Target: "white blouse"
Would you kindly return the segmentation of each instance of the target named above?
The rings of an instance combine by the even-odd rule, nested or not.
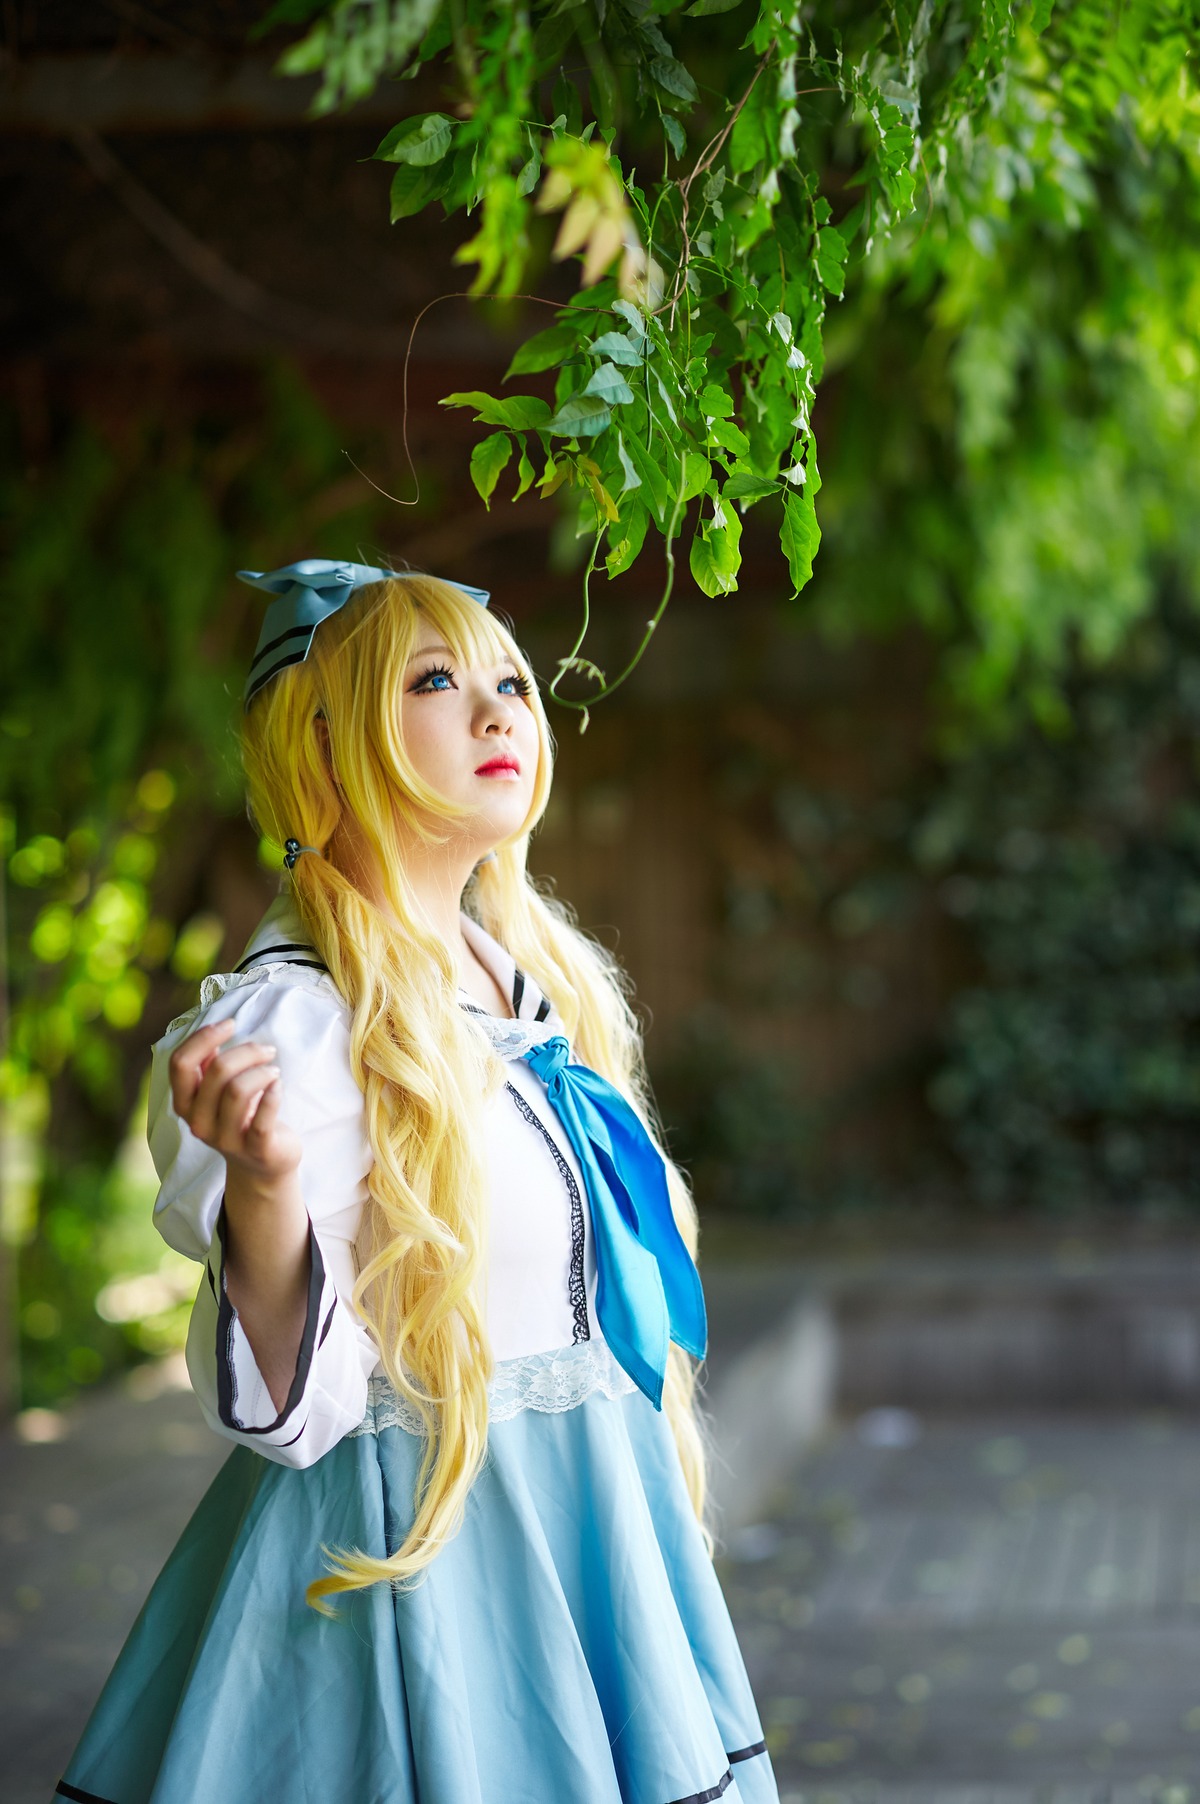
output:
[[[234,972],[205,978],[197,1006],[174,1021],[153,1048],[148,1137],[161,1185],[153,1217],[167,1243],[206,1266],[187,1334],[186,1363],[203,1413],[214,1430],[282,1464],[308,1467],[346,1435],[392,1424],[419,1431],[420,1420],[387,1383],[375,1340],[350,1305],[373,1155],[366,1132],[363,1099],[349,1062],[350,1010],[306,938],[288,890],[267,909]],[[547,998],[496,941],[464,914],[462,932],[513,1005],[513,1020],[488,1015],[463,991],[459,997],[506,1064],[505,1083],[483,1111],[488,1178],[483,1306],[497,1370],[489,1390],[492,1421],[526,1408],[560,1410],[599,1390],[612,1397],[635,1388],[602,1339],[595,1316],[596,1260],[587,1196],[576,1158],[541,1081],[521,1056],[534,1043],[565,1030]],[[224,1282],[224,1157],[194,1136],[172,1107],[168,1062],[176,1046],[198,1027],[236,1017],[234,1043],[249,1039],[275,1045],[282,1083],[281,1118],[301,1136],[300,1188],[310,1217],[311,1272],[306,1321],[292,1385],[282,1411],[275,1408]]]

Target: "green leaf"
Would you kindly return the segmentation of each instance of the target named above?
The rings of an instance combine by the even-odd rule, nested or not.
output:
[[[551,419],[551,409],[545,401],[535,396],[516,396],[505,399],[491,396],[481,391],[460,391],[442,398],[438,405],[473,407],[477,409],[476,418],[483,423],[505,427],[516,431],[548,427]]]
[[[845,281],[845,267],[848,245],[837,227],[827,226],[817,233],[815,257],[817,272],[824,287],[839,297],[844,293]]]
[[[621,435],[618,431],[617,436],[618,457],[623,472],[624,478],[620,494],[625,494],[631,490],[642,486],[642,479],[629,457]]]
[[[534,480],[536,473],[535,469],[528,456],[522,441],[518,469],[518,486],[513,495],[513,501],[518,500],[527,491]]]
[[[734,174],[748,171],[760,164],[771,160],[772,146],[764,111],[753,103],[756,97],[752,96],[752,101],[743,108],[734,125],[729,142],[730,167]]]
[[[578,347],[579,339],[578,327],[568,322],[562,322],[551,326],[527,339],[517,350],[505,372],[505,381],[518,374],[537,373],[559,366],[570,352]]]
[[[549,422],[548,429],[551,433],[569,437],[586,437],[595,436],[607,428],[611,420],[610,407],[598,397],[577,395],[566,401]]]
[[[416,214],[427,204],[445,193],[449,182],[449,173],[437,169],[402,165],[396,169],[392,180],[390,194],[390,221],[394,224],[398,219]]]
[[[587,347],[590,354],[606,358],[615,363],[627,366],[640,366],[643,360],[641,343],[634,343],[628,336],[614,332],[609,332],[600,336]]]
[[[500,475],[510,460],[513,448],[512,440],[506,432],[497,432],[479,442],[473,449],[470,460],[470,474],[475,487],[490,511],[490,499]]]
[[[707,418],[728,418],[733,414],[734,406],[732,399],[725,391],[712,384],[704,388],[699,397],[699,404],[702,412]]]
[[[653,80],[667,92],[688,104],[694,103],[698,98],[698,89],[689,71],[673,57],[659,56],[652,59],[649,65],[649,72]]]
[[[735,470],[726,482],[722,491],[722,498],[727,501],[744,500],[756,501],[778,491],[780,484],[745,471]]]
[[[539,149],[535,146],[530,156],[518,173],[516,186],[519,195],[527,196],[536,185],[542,170],[542,161]]]
[[[612,311],[625,318],[636,333],[639,339],[644,339],[646,335],[644,316],[635,304],[623,299],[617,299],[612,302]]]
[[[428,167],[442,160],[452,146],[454,121],[445,115],[433,113],[414,117],[400,123],[387,134],[373,154],[375,159],[418,167]]]
[[[816,518],[813,494],[808,492],[797,493],[793,491],[785,495],[781,543],[788,561],[794,586],[794,595],[798,595],[811,578],[813,561],[820,543],[820,528]]]
[[[609,528],[609,540],[611,548],[606,557],[606,565],[610,578],[620,575],[631,566],[642,549],[649,524],[649,516],[645,507],[636,500],[627,504],[618,523]]]
[[[697,531],[693,539],[689,555],[689,566],[694,579],[703,592],[711,597],[727,594],[736,589],[741,560],[740,545],[741,523],[735,514],[725,512],[722,525],[711,524]]]
[[[627,382],[612,362],[605,362],[600,365],[592,375],[583,391],[583,397],[597,396],[609,406],[633,403],[635,396]]]
[[[704,492],[711,478],[711,465],[708,459],[697,451],[686,451],[684,458],[685,471],[683,489],[683,500],[684,504]]]
[[[642,479],[645,495],[656,522],[660,528],[665,527],[671,508],[673,497],[665,475],[656,457],[635,437],[631,436],[627,443],[628,454]]]
[[[673,114],[664,111],[661,116],[664,131],[673,152],[677,159],[684,156],[686,149],[686,134],[680,121]]]
[[[655,372],[655,382],[670,419],[672,426],[678,429],[678,420],[671,395],[664,382],[661,375]]]
[[[743,0],[694,0],[693,4],[684,9],[686,14],[694,16],[703,16],[721,13],[733,10]]]
[[[710,442],[732,452],[737,456],[745,456],[749,450],[749,441],[745,433],[730,420],[715,418],[708,423],[708,438]]]

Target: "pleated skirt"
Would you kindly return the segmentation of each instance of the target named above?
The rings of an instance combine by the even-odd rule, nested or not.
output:
[[[559,1414],[528,1410],[490,1426],[487,1463],[471,1491],[462,1528],[408,1592],[381,1585],[334,1600],[335,1621],[305,1605],[305,1585],[325,1571],[319,1544],[390,1556],[407,1534],[421,1442],[401,1426],[348,1436],[313,1466],[295,1470],[236,1446],[187,1524],[123,1646],[55,1796],[102,1804],[552,1804],[778,1804],[778,1793],[752,1692],[723,1595],[692,1510],[668,1421],[639,1393],[613,1398],[598,1394]]]

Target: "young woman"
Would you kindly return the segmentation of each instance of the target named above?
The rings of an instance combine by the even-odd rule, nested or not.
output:
[[[706,1336],[692,1200],[652,1127],[637,1026],[618,969],[527,877],[525,854],[551,788],[551,737],[527,663],[479,591],[429,577],[312,559],[251,580],[274,595],[247,685],[242,744],[250,813],[286,849],[287,877],[234,971],[205,979],[199,1003],[154,1046],[149,1135],[161,1183],[154,1219],[168,1242],[205,1265],[188,1332],[187,1363],[206,1420],[237,1446],[193,1515],[130,1634],[57,1792],[92,1804],[246,1804],[308,1798],[343,1804],[770,1804],[779,1796],[704,1526],[704,1449],[692,1392]]]

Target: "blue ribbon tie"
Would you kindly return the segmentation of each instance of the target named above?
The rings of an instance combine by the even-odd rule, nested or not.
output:
[[[693,1356],[703,1359],[707,1346],[706,1308],[700,1277],[681,1236],[672,1211],[663,1158],[632,1107],[616,1088],[587,1065],[571,1062],[567,1040],[557,1034],[522,1055],[544,1084],[580,1164],[589,1198],[597,1255],[597,1313],[600,1330],[619,1362],[656,1407],[661,1410],[669,1344],[673,1340]]]

